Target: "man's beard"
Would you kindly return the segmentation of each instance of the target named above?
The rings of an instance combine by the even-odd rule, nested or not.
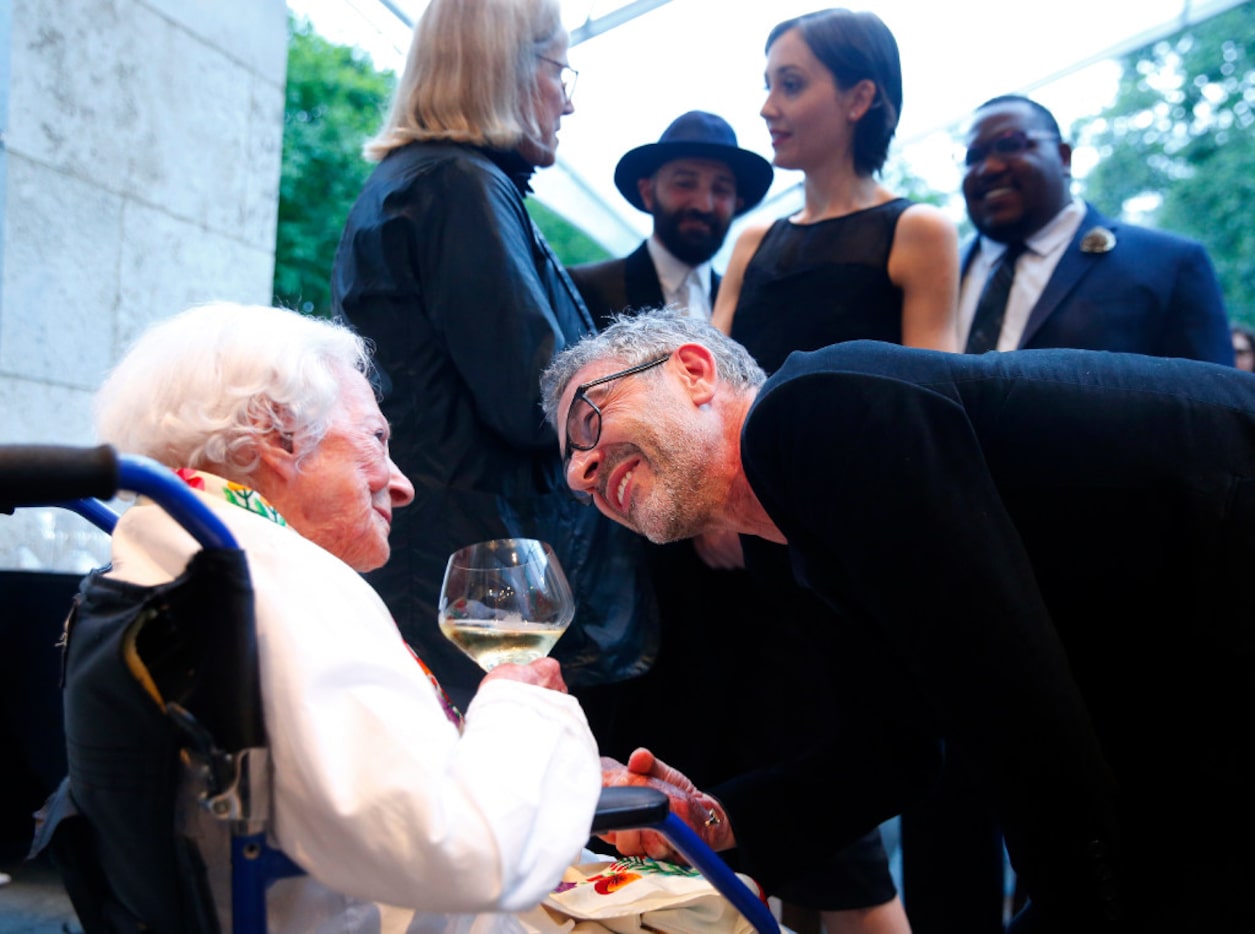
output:
[[[711,446],[700,439],[687,435],[672,436],[663,445],[651,431],[651,436],[643,439],[649,452],[648,461],[653,481],[651,493],[645,502],[634,501],[627,515],[637,531],[651,541],[659,544],[693,537],[705,531],[710,518],[712,494],[704,487],[703,479],[709,472]]]
[[[697,266],[711,259],[723,244],[731,221],[723,222],[714,214],[688,209],[670,213],[660,207],[654,211],[654,231],[667,249],[678,259],[691,266]],[[709,233],[694,231],[681,231],[680,226],[682,221],[699,218],[709,226]]]

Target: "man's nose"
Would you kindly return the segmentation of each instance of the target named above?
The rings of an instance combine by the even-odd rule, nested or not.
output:
[[[570,458],[566,466],[566,477],[569,488],[578,492],[592,492],[596,485],[601,458],[599,453],[595,447],[592,451],[572,450]]]
[[[1000,155],[991,149],[983,155],[979,161],[967,166],[967,173],[973,175],[997,174],[1007,168],[1008,158]]]

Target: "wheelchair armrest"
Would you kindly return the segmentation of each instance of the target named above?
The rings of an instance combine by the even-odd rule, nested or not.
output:
[[[665,794],[654,788],[639,786],[603,787],[592,823],[592,833],[599,833],[614,830],[656,826],[662,823],[669,812],[669,802]]]

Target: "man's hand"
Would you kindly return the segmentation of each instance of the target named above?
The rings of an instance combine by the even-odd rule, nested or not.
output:
[[[659,760],[648,749],[637,749],[631,755],[626,766],[610,758],[602,757],[603,786],[644,785],[661,790],[669,799],[671,811],[691,828],[715,851],[735,847],[735,839],[727,816],[716,799],[698,790],[686,776]],[[650,830],[627,830],[603,834],[603,839],[615,846],[621,854],[629,856],[647,856],[654,859],[684,861],[659,832]]]
[[[491,680],[511,680],[535,685],[567,694],[567,687],[562,676],[559,663],[555,659],[544,657],[524,665],[504,663],[496,667],[485,676],[481,683],[486,683]]]

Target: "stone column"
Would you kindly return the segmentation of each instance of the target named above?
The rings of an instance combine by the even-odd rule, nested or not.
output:
[[[113,362],[148,324],[196,302],[217,299],[270,304],[282,138],[287,37],[285,0],[6,0],[0,3],[0,230],[0,442],[92,443],[90,397]],[[0,568],[64,565],[59,528],[80,529],[82,519],[19,513],[16,519],[0,516]],[[87,556],[74,556],[63,570],[79,571]]]

